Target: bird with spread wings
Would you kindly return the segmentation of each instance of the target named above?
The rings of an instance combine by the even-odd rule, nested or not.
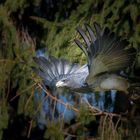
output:
[[[37,67],[33,67],[33,71],[39,75],[43,80],[43,85],[44,85],[49,88],[50,91],[54,94],[55,94],[55,92],[61,91],[63,92],[67,90],[73,91],[75,89],[79,89],[84,85],[86,77],[87,77],[88,73],[88,69],[87,64],[86,64],[82,66],[81,65],[72,63],[64,59],[59,59],[52,56],[44,57],[45,56],[40,56],[38,57],[34,57],[34,60],[37,65]],[[63,86],[61,87],[59,86],[61,83],[62,81]],[[60,90],[61,89],[63,90]]]
[[[128,45],[125,40],[122,40],[113,33],[107,28],[102,29],[97,23],[94,23],[95,34],[89,25],[85,25],[86,31],[79,27],[77,29],[84,41],[85,46],[76,38],[75,41],[77,45],[84,53],[87,59],[87,64],[82,66],[78,64],[73,64],[63,59],[58,59],[54,57],[50,56],[48,58],[42,57],[38,57],[34,58],[35,62],[37,63],[38,67],[34,68],[34,70],[44,81],[45,85],[49,86],[50,89],[59,88],[66,88],[72,91],[76,91],[82,93],[86,93],[90,92],[115,90],[122,91],[127,93],[130,86],[129,80],[123,76],[119,73],[131,65],[135,57],[134,58],[135,53],[134,53],[129,49],[127,49]]]

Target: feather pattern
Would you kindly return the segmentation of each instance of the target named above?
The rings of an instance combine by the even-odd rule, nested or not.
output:
[[[96,36],[89,25],[85,25],[86,29],[86,31],[85,32],[83,29],[77,28],[77,30],[83,39],[86,45],[85,47],[80,41],[76,41],[76,43],[81,50],[86,54],[88,61],[89,74],[86,80],[87,81],[89,81],[91,79],[93,80],[95,76],[101,73],[108,72],[113,72],[122,70],[130,65],[133,60],[134,56],[134,53],[131,52],[124,47],[127,47],[128,45],[126,40],[121,40],[120,38],[116,37],[114,33],[110,32],[108,28],[106,28],[102,29],[97,23],[94,23],[94,25]],[[87,31],[88,35],[86,35],[86,33]]]
[[[81,77],[80,75],[82,75],[83,78],[83,73],[86,73],[85,77],[85,79],[88,73],[88,70],[87,65],[84,65],[82,66],[78,64],[73,64],[63,59],[58,59],[52,56],[50,56],[47,58],[41,56],[39,57],[34,57],[34,59],[35,63],[39,66],[38,67],[34,67],[33,70],[36,73],[46,82],[44,83],[50,87],[54,87],[56,83],[60,80],[64,78],[70,77],[74,78],[76,74],[77,75]]]

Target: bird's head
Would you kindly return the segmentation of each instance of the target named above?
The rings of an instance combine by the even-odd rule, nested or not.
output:
[[[85,76],[80,74],[76,74],[74,75],[70,75],[63,78],[62,78],[55,83],[57,84],[55,84],[57,88],[65,88],[72,89],[81,88],[79,87],[83,86],[83,84],[85,80]]]
[[[57,82],[56,83],[56,87],[58,88],[65,87],[69,87],[70,85],[70,79],[66,78],[64,78],[62,79]]]
[[[92,92],[88,85],[85,81],[85,79],[86,77],[82,75],[76,74],[77,75],[70,76],[63,78],[56,82],[56,84],[55,84],[58,89],[61,90],[68,90],[77,92],[84,93]]]

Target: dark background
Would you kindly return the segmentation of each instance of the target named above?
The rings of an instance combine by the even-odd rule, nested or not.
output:
[[[139,86],[136,92],[136,94],[131,91],[129,97],[122,93],[117,93],[115,99],[113,110],[113,112],[122,115],[121,119],[117,117],[113,117],[107,114],[94,115],[94,113],[82,106],[78,115],[71,119],[69,123],[63,123],[62,120],[55,123],[51,117],[51,123],[39,128],[38,119],[38,114],[41,110],[42,106],[36,111],[39,105],[42,101],[42,95],[41,99],[36,101],[34,94],[36,92],[37,86],[35,82],[38,78],[33,73],[31,67],[35,65],[32,59],[36,54],[36,51],[40,49],[47,48],[45,54],[49,53],[57,57],[63,57],[73,62],[77,62],[82,64],[86,62],[85,57],[79,49],[75,47],[74,38],[78,36],[75,29],[78,25],[83,26],[85,22],[92,26],[95,21],[101,25],[107,27],[123,39],[128,39],[130,47],[134,47],[136,49],[137,55],[135,62],[129,75],[135,81],[139,81],[140,71],[139,73],[140,63],[139,51],[140,41],[140,0],[119,0],[115,1],[111,0],[1,0],[0,3],[0,77],[0,139],[5,140],[31,139],[32,140],[55,139],[81,139],[98,138],[114,140],[127,139],[140,139],[140,119],[139,108],[140,104],[139,93]],[[103,101],[105,106],[112,105],[110,93],[108,92]],[[49,108],[51,111],[45,114],[50,113],[55,106],[55,101],[51,100]],[[138,95],[135,99],[129,98],[134,95]],[[77,103],[76,97],[72,97],[75,101]],[[55,116],[59,116],[57,110]],[[68,134],[63,133],[65,129]]]

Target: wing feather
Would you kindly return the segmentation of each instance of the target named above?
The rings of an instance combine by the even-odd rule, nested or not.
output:
[[[85,44],[86,44],[85,48],[80,49],[85,51],[84,52],[87,56],[88,62],[89,74],[87,78],[87,82],[90,79],[92,79],[97,75],[101,73],[108,72],[113,72],[122,70],[129,66],[132,62],[134,58],[135,53],[128,50],[125,48],[129,45],[128,44],[126,40],[122,40],[118,37],[116,37],[114,33],[113,33],[107,28],[102,29],[97,23],[94,23],[94,25],[96,36],[90,26],[86,25],[86,29],[89,34],[89,39],[87,44],[87,38],[88,38],[86,34],[82,29],[78,28],[78,31],[84,40]],[[81,44],[77,41],[80,45],[81,46],[83,46],[81,42]],[[90,45],[89,43],[90,41]]]
[[[83,77],[83,71],[84,73],[86,72],[87,74],[87,70],[88,70],[86,66],[84,66],[86,65],[82,66],[78,64],[75,64],[71,63],[68,61],[64,59],[58,59],[52,56],[50,56],[47,58],[41,56],[39,57],[35,57],[34,60],[37,65],[37,67],[33,67],[33,71],[41,77],[45,83],[46,84],[50,87],[54,87],[56,83],[57,82],[62,79],[64,78],[71,77],[75,76],[76,75],[81,73]]]

